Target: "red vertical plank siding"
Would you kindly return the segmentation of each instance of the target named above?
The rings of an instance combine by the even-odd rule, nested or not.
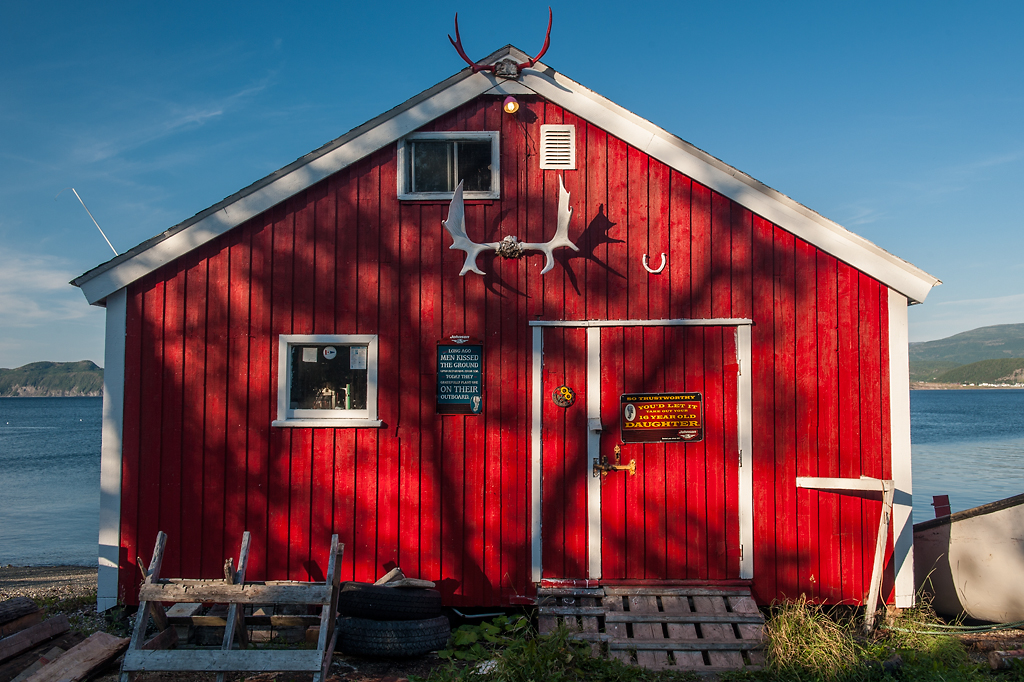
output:
[[[315,286],[314,293],[313,332],[317,334],[335,334],[335,309],[336,295],[335,280],[337,248],[337,215],[336,196],[327,182],[318,185],[310,191],[310,199],[314,204],[315,238],[313,267]],[[310,503],[310,575],[317,580],[323,580],[322,574],[326,572],[325,558],[329,552],[333,522],[333,503],[335,462],[334,435],[330,430],[318,429],[313,431]]]
[[[250,310],[248,348],[250,361],[246,387],[249,400],[247,431],[246,472],[247,493],[245,527],[251,533],[250,554],[247,575],[256,580],[266,579],[268,548],[268,495],[270,475],[269,460],[269,447],[270,421],[276,417],[277,403],[277,373],[272,361],[274,344],[271,333],[270,282],[272,246],[272,217],[270,212],[252,222],[252,248],[250,262]]]
[[[795,303],[793,297],[795,274],[795,241],[792,235],[775,228],[775,389],[774,393],[776,430],[775,438],[776,504],[777,515],[776,540],[779,552],[776,559],[777,588],[781,594],[794,597],[798,595],[797,586],[798,581],[796,519],[796,446],[795,341]]]
[[[420,403],[426,399],[423,384],[430,384],[430,377],[422,373],[421,364],[426,360],[421,353],[401,352],[398,358],[398,374],[404,387],[398,394],[400,420],[396,427],[400,450],[399,495],[399,564],[408,575],[421,576],[421,527],[425,520],[420,503],[422,491],[420,484],[421,411]],[[398,287],[400,338],[411,340],[421,340],[421,313],[427,315],[426,307],[421,300],[420,241],[421,210],[419,206],[408,204],[401,206],[398,221],[400,276]]]
[[[357,163],[352,175],[358,181],[358,195],[356,208],[357,256],[356,333],[376,333],[378,320],[380,238],[380,222],[379,207],[380,197],[379,168],[373,158]],[[356,511],[354,522],[356,532],[354,560],[356,581],[374,582],[381,574],[376,559],[378,523],[378,487],[379,483],[378,434],[376,429],[362,429],[356,432]]]
[[[144,296],[138,291],[149,282],[143,280],[141,284],[131,287],[126,303],[125,336],[125,384],[122,440],[120,522],[118,596],[122,601],[129,602],[138,596],[129,595],[135,582],[135,557],[139,556],[138,549],[138,504],[140,492],[139,477],[141,452],[140,439],[141,428],[140,417],[142,372],[141,367],[143,333],[143,306]]]
[[[880,397],[879,298],[879,283],[862,273],[858,273],[858,316],[861,324],[858,356],[860,381],[860,397],[862,469],[860,475],[881,478],[883,471],[882,465]],[[877,538],[882,502],[873,500],[861,500],[861,513],[862,533],[859,541],[864,550],[862,554],[861,571],[869,576],[872,569],[874,544]],[[864,580],[861,593],[854,596],[859,600],[865,599],[870,585],[869,580]]]
[[[308,568],[310,557],[311,489],[313,445],[312,429],[292,429],[291,437],[288,512],[288,575],[308,580]],[[294,244],[293,249],[294,261],[292,299],[291,305],[293,333],[313,334],[316,290],[316,257],[315,206],[312,201],[313,191],[307,191],[288,201],[289,209],[294,215]]]
[[[612,425],[611,433],[601,433],[601,451],[611,459],[611,450],[619,439],[619,395],[625,392],[624,379],[624,362],[625,348],[624,329],[612,327],[601,331],[601,376],[602,394],[600,398],[600,412],[602,425]],[[609,475],[601,485],[601,516],[603,545],[601,549],[602,567],[602,577],[608,579],[621,579],[626,577],[627,566],[626,557],[620,548],[626,546],[627,534],[625,499],[626,477]]]
[[[130,601],[137,555],[147,559],[158,527],[171,534],[165,568],[188,577],[217,576],[225,557],[234,555],[241,530],[253,532],[250,577],[319,579],[330,532],[345,542],[344,579],[374,580],[391,564],[436,581],[451,605],[501,605],[530,590],[531,320],[623,320],[747,318],[752,320],[753,498],[755,595],[762,601],[804,593],[820,601],[858,603],[864,598],[880,504],[837,493],[795,489],[796,476],[890,476],[887,290],[880,283],[537,95],[523,97],[518,119],[500,114],[500,97],[480,97],[424,126],[425,130],[499,130],[501,134],[501,199],[466,202],[467,231],[476,242],[508,236],[542,244],[555,233],[560,175],[571,195],[570,235],[581,251],[556,251],[556,268],[541,277],[544,257],[532,251],[517,261],[481,254],[478,265],[489,274],[459,276],[465,258],[442,229],[448,202],[398,202],[396,145],[380,150],[130,286],[126,323],[121,586]],[[733,578],[738,567],[738,477],[735,434],[736,366],[735,328],[605,328],[601,328],[601,421],[616,424],[621,392],[693,390],[705,393],[705,442],[625,446],[622,459],[636,458],[643,476],[609,475],[601,490],[604,579]],[[587,518],[586,329],[546,328],[543,382],[543,576],[587,577]],[[279,334],[378,334],[380,428],[271,428],[276,415]],[[450,334],[469,334],[484,341],[485,413],[478,417],[436,415],[436,343]],[[537,168],[541,123],[567,123],[576,126],[577,170],[557,172]],[[577,406],[566,411],[551,404],[550,391],[564,382],[578,390]],[[613,428],[602,436],[601,452],[610,455],[619,433]],[[661,275],[645,272],[641,258],[657,268],[664,252],[668,261]]]
[[[838,347],[839,445],[840,477],[857,478],[862,472],[860,426],[860,415],[857,402],[854,397],[860,395],[859,365],[857,356],[860,331],[857,272],[841,262],[838,268]],[[857,498],[841,494],[840,499],[842,594],[843,601],[853,603],[862,598],[862,548],[858,545],[862,534],[861,519],[861,501]]]
[[[166,282],[162,323],[163,327],[163,363],[162,393],[160,400],[162,411],[162,424],[180,424],[182,417],[182,377],[185,273],[180,269]],[[159,485],[159,497],[156,508],[158,515],[159,528],[168,534],[169,541],[165,553],[165,563],[174,576],[180,572],[181,541],[180,525],[181,479],[181,430],[176,428],[164,428],[161,433]]]
[[[128,558],[133,561],[142,556],[144,562],[151,556],[156,535],[159,530],[161,447],[161,436],[163,425],[161,420],[160,397],[162,393],[163,332],[164,296],[167,282],[157,281],[144,295],[143,310],[142,355],[140,363],[142,369],[140,399],[140,450],[138,476],[138,506],[135,512],[138,516],[137,556]]]
[[[199,567],[204,577],[223,576],[223,563],[227,555],[224,551],[223,532],[223,521],[225,513],[225,474],[227,363],[227,298],[228,252],[221,250],[209,258],[208,286],[206,299],[207,311],[207,349],[205,383],[205,407],[203,459],[203,524],[211,530],[203,534],[203,558]]]
[[[233,556],[237,562],[236,549],[246,528],[247,500],[247,417],[248,405],[247,378],[249,374],[249,347],[250,283],[252,279],[250,268],[251,240],[247,230],[230,235],[228,258],[228,329],[227,348],[228,354],[227,407],[225,497],[225,517],[223,539],[226,556]]]
[[[396,160],[393,155],[385,158],[380,165],[380,185],[378,201],[380,208],[378,322],[373,331],[378,333],[383,330],[401,330],[398,289],[399,285],[398,269],[400,265],[399,218],[397,202],[382,200],[397,186],[396,173]],[[378,535],[376,563],[378,577],[385,572],[384,566],[398,563],[399,555],[399,482],[400,442],[392,428],[385,433],[378,434],[379,457],[378,462]],[[388,424],[400,425],[400,401],[396,398],[400,394],[399,351],[400,335],[381,333],[379,337],[379,352],[378,395],[388,397],[384,400],[377,399],[380,418]]]
[[[817,316],[816,338],[817,342],[816,372],[818,425],[816,455],[817,475],[824,477],[837,477],[841,476],[838,422],[840,397],[839,378],[837,260],[819,251],[816,254]],[[819,595],[824,602],[837,603],[842,599],[841,534],[840,517],[840,494],[833,492],[818,493],[818,543],[820,555]]]
[[[267,546],[267,579],[286,579],[288,574],[289,510],[292,429],[271,429],[269,441],[268,531]],[[278,335],[294,333],[291,308],[293,290],[294,216],[280,207],[274,211],[271,271],[271,348],[272,352],[271,371],[277,366],[279,348],[276,342]],[[276,406],[276,393],[272,399]]]
[[[796,390],[796,436],[795,451],[797,476],[818,476],[817,456],[817,391],[818,387],[816,298],[817,280],[815,249],[804,242],[796,241],[795,286],[796,334],[795,374]],[[804,489],[796,491],[797,504],[798,588],[799,592],[815,599],[819,596],[817,590],[821,574],[818,543],[818,491]]]
[[[444,463],[441,448],[441,431],[443,420],[435,415],[436,387],[436,342],[442,338],[442,292],[440,279],[442,255],[448,243],[442,241],[442,207],[425,205],[421,214],[422,225],[420,255],[421,281],[420,306],[420,342],[419,359],[421,376],[419,445],[420,451],[420,522],[422,526],[420,537],[421,575],[439,581],[442,576],[442,508],[444,491],[442,477]]]
[[[357,301],[359,296],[357,263],[359,227],[357,221],[358,191],[357,183],[349,169],[335,176],[330,185],[335,198],[336,225],[335,286],[337,290],[334,312],[334,333],[350,333],[357,328]],[[345,544],[346,550],[340,573],[347,580],[356,580],[355,558],[357,547],[357,533],[362,532],[356,526],[357,494],[356,484],[357,470],[357,429],[337,429],[334,438],[335,457],[334,464],[334,513],[333,532],[338,533],[340,542]]]
[[[770,601],[778,595],[776,575],[776,542],[775,523],[777,512],[774,491],[776,487],[775,440],[774,403],[775,380],[774,361],[774,260],[773,225],[756,215],[753,221],[753,288],[752,292],[754,324],[752,328],[752,383],[753,441],[752,464],[754,544],[754,574],[757,578],[753,588],[754,596],[761,602]]]

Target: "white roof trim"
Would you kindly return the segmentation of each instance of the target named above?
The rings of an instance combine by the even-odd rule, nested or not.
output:
[[[520,81],[503,81],[486,72],[472,73],[468,68],[428,90],[197,215],[73,280],[91,304],[101,304],[109,295],[270,208],[482,94],[538,94],[635,147],[864,272],[914,301],[922,302],[938,280],[914,266],[708,154],[540,63],[523,71]],[[525,61],[529,57],[508,45],[484,60],[489,64],[509,54]]]

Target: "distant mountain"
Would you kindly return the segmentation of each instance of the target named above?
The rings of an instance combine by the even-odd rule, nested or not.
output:
[[[102,396],[103,370],[91,361],[84,360],[76,362],[41,362],[31,363],[15,369],[0,369],[0,397],[59,397]]]
[[[915,366],[922,362],[940,362],[951,363],[956,366],[966,365],[988,359],[1024,358],[1024,324],[1010,324],[983,327],[934,341],[911,343],[908,348],[912,375],[916,373]]]
[[[984,383],[1024,383],[1024,358],[1006,358],[986,360],[958,367],[945,372],[936,377],[933,381],[941,383],[957,383],[962,384],[971,383],[976,385]]]

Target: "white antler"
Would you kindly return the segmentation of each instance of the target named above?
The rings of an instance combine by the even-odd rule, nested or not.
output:
[[[453,239],[453,244],[448,248],[464,250],[468,256],[460,273],[460,277],[471,271],[481,275],[486,274],[475,265],[478,254],[487,250],[497,250],[502,242],[474,243],[468,237],[465,225],[465,214],[462,182],[460,181],[451,200],[448,219],[441,222]],[[540,251],[545,254],[546,262],[541,274],[549,272],[554,266],[554,249],[564,247],[579,251],[578,247],[569,240],[568,228],[573,209],[569,206],[570,194],[565,188],[560,175],[559,180],[560,192],[556,233],[548,243],[528,243],[516,242],[520,249]]]

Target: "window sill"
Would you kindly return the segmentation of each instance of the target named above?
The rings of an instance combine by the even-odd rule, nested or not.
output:
[[[271,427],[289,428],[381,428],[383,424],[382,420],[372,419],[336,419],[322,418],[308,419],[301,419],[275,420],[271,423]]]

